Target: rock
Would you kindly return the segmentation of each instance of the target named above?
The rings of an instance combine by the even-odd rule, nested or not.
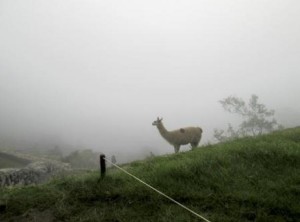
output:
[[[37,161],[30,164],[24,168],[18,169],[1,169],[0,172],[0,186],[26,185],[33,184],[41,183],[45,181],[54,175],[64,171],[70,170],[70,165],[56,161],[49,160],[47,161]]]

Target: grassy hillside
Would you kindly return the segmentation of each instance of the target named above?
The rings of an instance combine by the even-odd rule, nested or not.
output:
[[[130,172],[213,222],[254,221],[300,221],[300,128],[295,128],[273,133],[256,138],[246,138],[226,143],[203,147],[192,151],[134,162],[124,167]],[[0,189],[0,221],[104,221],[109,222],[162,221],[202,221],[193,215],[116,169],[110,169],[104,180],[97,182],[99,175],[98,171],[56,179],[47,184],[37,186]]]
[[[20,158],[13,155],[8,154],[3,152],[0,152],[0,169],[5,168],[14,168],[23,167],[30,163],[30,161],[25,159]]]

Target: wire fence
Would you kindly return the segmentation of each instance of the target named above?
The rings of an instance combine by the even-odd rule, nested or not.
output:
[[[126,174],[130,176],[144,185],[153,190],[159,194],[163,196],[171,201],[176,204],[188,211],[194,215],[202,220],[206,221],[207,222],[212,222],[207,219],[189,208],[175,200],[157,189],[140,179],[127,171],[114,163],[113,163],[110,161],[105,157],[103,157],[105,160]]]

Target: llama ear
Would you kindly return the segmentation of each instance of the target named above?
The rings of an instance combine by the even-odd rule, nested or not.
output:
[[[159,120],[162,121],[164,119],[162,118]]]

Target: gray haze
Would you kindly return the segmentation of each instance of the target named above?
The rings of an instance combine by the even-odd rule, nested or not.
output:
[[[154,0],[150,1],[134,0],[123,1],[119,0],[102,1],[98,0],[79,1],[75,0],[0,0],[0,138],[3,144],[7,141],[16,140],[19,146],[29,142],[38,147],[47,144],[53,145],[82,147],[117,155],[121,159],[126,159],[130,155],[134,158],[151,151],[155,154],[173,153],[173,148],[162,139],[152,122],[158,116],[163,117],[166,128],[171,129],[188,126],[201,126],[204,131],[201,145],[213,140],[213,128],[227,128],[227,123],[236,121],[234,116],[225,113],[218,101],[230,95],[238,96],[246,100],[253,94],[259,95],[259,101],[276,110],[276,119],[286,127],[300,125],[300,105],[299,101],[300,89],[300,0],[226,0],[182,0],[178,1]]]

